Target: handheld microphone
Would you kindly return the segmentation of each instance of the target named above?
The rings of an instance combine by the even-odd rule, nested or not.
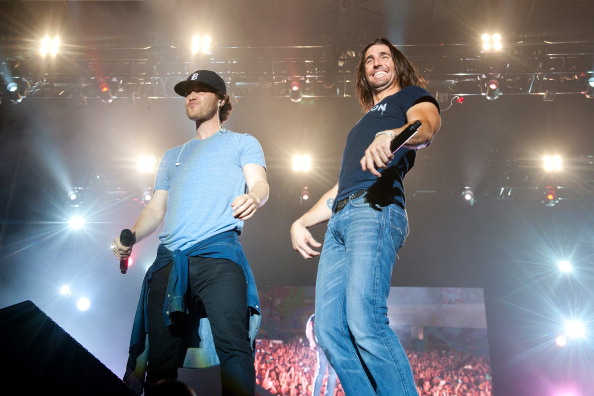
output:
[[[120,238],[120,243],[124,246],[129,247],[136,243],[136,238],[134,234],[132,233],[130,229],[125,229],[121,231]],[[129,258],[124,259],[120,260],[120,269],[122,274],[126,274],[128,267],[128,262]]]
[[[393,153],[403,146],[417,131],[422,124],[421,122],[417,120],[410,125],[406,128],[399,134],[393,139],[390,145],[390,149]]]

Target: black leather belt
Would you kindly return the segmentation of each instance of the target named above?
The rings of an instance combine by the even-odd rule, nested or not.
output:
[[[343,209],[351,200],[355,199],[364,195],[367,191],[362,189],[355,192],[337,202],[333,213],[337,213]]]

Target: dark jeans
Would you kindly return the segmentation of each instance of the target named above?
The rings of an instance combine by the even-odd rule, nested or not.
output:
[[[248,333],[247,288],[246,279],[242,269],[238,264],[224,259],[197,257],[189,257],[189,284],[191,291],[188,307],[193,314],[205,312],[209,319],[217,354],[220,361],[222,389],[223,396],[248,395],[255,395],[255,373],[252,350],[250,344]],[[183,361],[186,347],[182,333],[178,332],[175,326],[166,327],[163,320],[162,311],[170,271],[172,267],[172,262],[154,274],[149,290],[148,306],[149,351],[147,373],[146,390],[160,379],[177,379],[177,369]]]

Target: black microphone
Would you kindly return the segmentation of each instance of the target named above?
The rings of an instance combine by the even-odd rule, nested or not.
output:
[[[132,246],[136,242],[136,238],[134,234],[132,233],[130,229],[125,229],[121,231],[120,238],[120,242],[123,246],[128,247]],[[122,274],[126,274],[128,267],[128,262],[129,258],[124,259],[120,260],[120,269]]]
[[[393,153],[403,146],[418,130],[422,123],[417,120],[411,124],[393,139],[390,145],[390,149]]]

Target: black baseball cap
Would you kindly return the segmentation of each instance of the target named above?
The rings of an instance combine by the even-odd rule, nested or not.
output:
[[[193,73],[185,80],[176,84],[174,87],[174,91],[179,95],[185,97],[188,92],[189,88],[199,84],[202,84],[214,89],[217,94],[226,94],[226,85],[223,79],[215,72],[208,70],[198,70]]]

